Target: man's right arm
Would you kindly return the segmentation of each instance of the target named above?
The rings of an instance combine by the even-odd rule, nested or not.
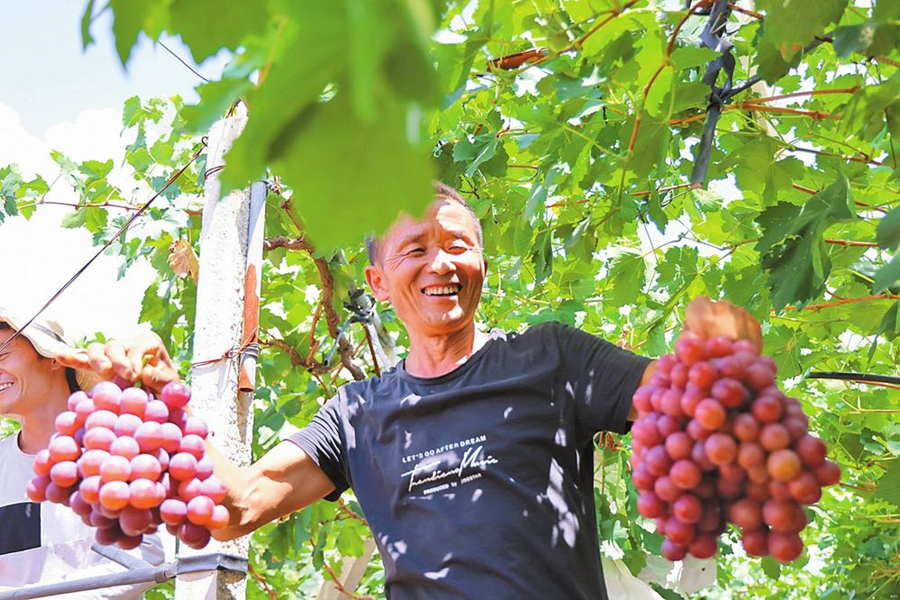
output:
[[[215,539],[222,541],[236,538],[251,532],[269,522],[301,509],[324,497],[336,488],[328,477],[306,452],[294,443],[285,441],[268,452],[257,462],[246,468],[239,467],[226,457],[211,443],[206,444],[206,452],[214,460],[216,476],[226,484],[227,494],[224,502],[230,513],[230,522],[227,527],[212,532]]]

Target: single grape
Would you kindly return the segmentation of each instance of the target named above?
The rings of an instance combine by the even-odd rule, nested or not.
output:
[[[131,479],[147,479],[153,481],[157,481],[162,473],[162,467],[159,460],[153,456],[143,453],[136,456],[130,461],[131,471]]]
[[[192,454],[197,460],[203,457],[205,450],[204,440],[199,436],[192,434],[187,434],[182,437],[179,447],[179,452]]]
[[[707,357],[707,350],[704,341],[700,338],[687,335],[683,335],[675,341],[675,354],[678,360],[684,365],[691,366]]]
[[[788,484],[784,482],[772,479],[768,484],[768,489],[772,499],[785,501],[792,499]]]
[[[722,433],[714,433],[705,441],[705,449],[710,461],[717,465],[722,465],[733,461],[737,453],[737,446],[734,440],[730,435]]]
[[[186,503],[178,499],[170,498],[163,501],[159,508],[160,516],[163,522],[169,525],[179,525],[185,521],[187,513],[187,507]]]
[[[754,467],[765,465],[766,454],[762,447],[753,442],[743,441],[739,446],[737,456],[737,463],[743,468],[748,470]]]
[[[79,479],[77,464],[73,461],[62,461],[53,465],[50,471],[50,478],[53,483],[62,488],[72,487]]]
[[[731,355],[733,352],[733,343],[731,339],[725,336],[716,336],[706,341],[709,357],[720,358]]]
[[[78,459],[81,453],[81,449],[72,436],[59,436],[51,440],[48,448],[50,460],[54,463],[65,461],[74,461]]]
[[[700,361],[691,366],[688,375],[690,382],[702,389],[710,389],[716,380],[718,375],[716,368],[712,366],[709,362],[704,361]]]
[[[665,413],[656,420],[657,429],[661,436],[661,441],[667,438],[677,432],[681,431],[681,420]]]
[[[196,473],[196,478],[202,481],[210,477],[214,471],[214,463],[212,459],[209,455],[205,455],[198,461]]]
[[[737,501],[729,507],[729,520],[745,531],[750,531],[760,528],[763,522],[762,510],[760,504],[750,499],[744,498]]]
[[[720,401],[723,407],[736,408],[741,406],[749,395],[746,389],[737,379],[726,377],[718,380],[712,385],[711,392],[712,397]]]
[[[117,436],[124,436],[133,437],[136,432],[143,422],[141,418],[134,414],[122,414],[117,419],[113,430]]]
[[[819,482],[823,487],[836,484],[840,481],[841,471],[838,465],[830,461],[826,461],[814,469],[814,473]]]
[[[64,411],[57,416],[55,420],[55,428],[56,432],[63,436],[73,436],[77,430],[81,425],[78,421],[76,413],[73,411]]]
[[[122,511],[119,520],[120,527],[125,534],[129,536],[138,536],[144,533],[151,526],[152,520],[152,515],[149,509],[140,509],[133,506],[126,506]]]
[[[669,471],[669,476],[674,484],[682,490],[688,490],[697,486],[700,482],[702,478],[702,473],[699,467],[691,460],[683,459],[675,462],[671,467]]]
[[[679,390],[684,390],[688,380],[688,367],[683,364],[676,364],[671,370],[669,375],[670,381],[670,385]]]
[[[751,409],[752,413],[755,419],[762,424],[775,423],[782,417],[783,408],[781,403],[778,399],[771,396],[761,396],[752,402]]]
[[[752,482],[759,484],[768,484],[770,479],[767,468],[764,463],[763,465],[752,467],[746,471],[748,479]]]
[[[735,416],[732,426],[732,432],[737,439],[744,442],[752,442],[757,439],[760,431],[760,426],[751,413],[741,413]]]
[[[130,496],[129,485],[124,481],[109,481],[101,486],[99,493],[99,501],[102,507],[112,510],[120,510],[129,504]]]
[[[696,418],[696,413],[694,418],[689,421],[686,428],[687,433],[694,439],[698,441],[706,440],[713,431],[704,427]]]
[[[85,421],[85,427],[88,431],[96,427],[102,427],[113,431],[119,416],[116,413],[109,410],[102,409],[98,409],[87,417]]]
[[[84,436],[83,444],[86,449],[94,449],[106,451],[108,452],[112,444],[117,438],[116,434],[111,429],[104,427],[95,427],[87,430]]]
[[[659,498],[666,502],[672,502],[680,496],[682,492],[680,488],[674,484],[669,476],[662,476],[657,479],[654,484],[653,490]]]
[[[117,518],[111,518],[104,515],[98,510],[98,506],[92,506],[92,511],[89,517],[90,525],[99,529],[105,529],[114,528],[118,529],[118,525]]]
[[[230,515],[227,508],[222,505],[215,505],[212,515],[207,525],[210,530],[217,530],[226,527],[230,521]]]
[[[145,422],[151,421],[156,422],[161,424],[166,422],[169,417],[169,410],[165,403],[159,400],[153,400],[149,401],[145,410],[144,419]]]
[[[806,435],[796,441],[795,450],[804,464],[810,467],[815,467],[824,463],[827,455],[827,447],[823,441],[811,435]]]
[[[721,376],[727,377],[739,381],[745,377],[745,370],[746,366],[743,362],[733,355],[729,355],[719,359],[716,366]]]
[[[685,558],[687,551],[687,546],[672,541],[668,539],[662,541],[661,549],[661,553],[663,557],[670,561],[679,561]]]
[[[99,475],[101,466],[111,455],[105,450],[91,449],[84,452],[77,462],[79,472],[82,477],[89,477]]]
[[[179,526],[177,534],[180,539],[188,546],[195,549],[201,549],[209,542],[210,538],[209,530],[204,527],[188,522],[186,522]]]
[[[716,469],[716,465],[709,460],[705,450],[705,441],[696,441],[692,450],[691,458],[701,470],[701,471],[708,472],[712,471]]]
[[[781,424],[785,427],[789,434],[791,442],[795,443],[806,435],[808,431],[808,425],[804,420],[793,416],[788,416],[782,419]]]
[[[669,435],[666,439],[664,444],[667,452],[673,461],[690,458],[694,444],[694,440],[686,433],[681,431],[677,431]]]
[[[189,401],[191,396],[190,389],[182,383],[176,382],[169,382],[163,389],[161,395],[161,399],[169,409],[183,408]]]
[[[192,498],[187,504],[187,520],[197,525],[207,525],[212,515],[215,505],[211,499],[203,495],[199,495]]]
[[[648,450],[645,459],[647,465],[651,473],[657,476],[665,475],[668,472],[671,465],[671,461],[663,445],[658,445]],[[172,468],[170,463],[170,472],[172,472]]]
[[[717,536],[708,533],[698,535],[692,543],[688,547],[688,552],[697,559],[704,559],[712,557],[717,552]]]
[[[91,504],[99,502],[99,489],[101,485],[101,477],[98,475],[87,477],[81,481],[78,488],[81,497],[87,502]]]
[[[767,468],[770,476],[774,479],[786,482],[792,480],[800,473],[802,466],[800,459],[793,450],[782,449],[771,453],[768,457],[767,462]]]
[[[744,482],[734,482],[719,478],[716,482],[716,489],[720,497],[726,499],[730,500],[739,498],[743,492]]]
[[[140,448],[137,442],[134,438],[127,436],[120,436],[110,445],[110,454],[114,456],[120,456],[125,458],[130,461],[140,453]]]
[[[814,504],[820,500],[822,495],[821,485],[813,473],[807,472],[803,472],[787,484],[792,498],[799,503],[809,505]]]
[[[223,481],[214,475],[212,475],[202,481],[201,489],[201,493],[210,498],[217,504],[221,504],[224,500],[227,494],[227,490]]]
[[[100,475],[103,482],[109,482],[116,481],[127,482],[131,475],[131,468],[129,459],[118,455],[109,457],[100,467]]]
[[[803,543],[800,537],[797,533],[788,533],[773,531],[768,535],[768,550],[772,557],[783,563],[788,563],[796,559],[802,554],[803,548]]]
[[[90,515],[92,511],[91,504],[85,501],[78,490],[77,490],[71,494],[69,500],[69,506],[78,516],[85,517]]]
[[[95,534],[95,539],[98,544],[103,545],[114,545],[123,535],[118,525],[112,525],[106,528],[98,528]]]
[[[147,479],[136,479],[129,484],[130,505],[139,509],[147,509],[154,508],[160,505],[165,498],[164,491],[158,488],[154,482]]]
[[[632,400],[635,407],[639,412],[642,415],[653,410],[650,398],[651,394],[656,389],[654,386],[644,385],[638,388],[633,395]]]
[[[167,451],[170,455],[176,453],[178,450],[182,436],[181,430],[177,425],[167,422],[160,425],[162,440],[161,447]],[[637,426],[637,422],[633,425]]]
[[[148,421],[141,424],[135,433],[134,437],[141,451],[147,453],[154,452],[162,446],[164,439],[162,425],[153,421]]]
[[[724,425],[726,418],[726,412],[722,405],[716,399],[708,398],[701,401],[697,406],[695,412],[694,419],[707,430],[713,431]]]
[[[647,518],[655,518],[663,516],[666,511],[666,507],[664,501],[657,496],[653,491],[643,491],[638,494],[637,509],[639,514]]]
[[[704,533],[709,533],[718,529],[721,523],[721,510],[718,504],[708,501],[703,503],[703,512],[701,518],[696,524],[698,531]]]
[[[795,528],[797,522],[800,517],[798,515],[803,513],[802,509],[793,501],[770,499],[764,503],[762,512],[764,522],[775,531],[790,531]]]
[[[786,428],[779,423],[771,423],[764,426],[760,433],[759,442],[764,449],[771,452],[787,448],[790,443],[790,436]]]
[[[670,517],[666,522],[664,533],[667,538],[677,543],[686,545],[691,543],[694,539],[696,535],[696,529],[693,525],[684,522],[675,517]]]
[[[742,536],[742,544],[747,555],[760,557],[768,555],[768,532],[764,529],[759,529],[754,531],[745,531]]]
[[[33,470],[35,474],[41,476],[48,475],[53,463],[51,462],[49,449],[44,449],[39,451],[34,460],[33,465]]]
[[[659,433],[655,422],[645,418],[640,418],[632,426],[632,436],[635,441],[646,447],[651,447],[660,443],[662,439]]]
[[[683,493],[674,502],[672,506],[672,513],[681,521],[692,524],[696,523],[701,519],[703,512],[703,506],[699,498],[694,495],[687,493]]]
[[[656,479],[656,477],[650,473],[646,465],[641,463],[632,471],[632,479],[635,485],[638,490],[652,490]]]
[[[187,502],[197,496],[202,494],[201,489],[202,483],[197,477],[182,481],[178,486],[178,493],[182,500]]]
[[[120,413],[125,414],[133,414],[143,419],[148,401],[148,394],[143,390],[138,388],[130,387],[122,391],[120,403]]]
[[[92,389],[90,395],[98,409],[102,411],[109,411],[115,414],[118,411],[122,393],[119,387],[115,383],[104,381],[95,385]]]
[[[47,488],[51,481],[49,475],[39,475],[30,480],[26,487],[26,494],[32,502],[43,502],[47,499],[46,494]]]
[[[169,464],[169,472],[172,477],[181,480],[190,479],[195,476],[197,468],[197,460],[192,454],[181,452],[171,457]],[[665,452],[664,447],[659,447],[664,454]],[[661,472],[665,473],[665,469]]]
[[[753,390],[760,391],[774,384],[774,377],[775,373],[763,362],[758,360],[747,367],[745,373],[745,380]]]
[[[132,550],[140,546],[142,540],[142,536],[128,536],[123,534],[118,540],[116,544],[120,549],[125,550]]]

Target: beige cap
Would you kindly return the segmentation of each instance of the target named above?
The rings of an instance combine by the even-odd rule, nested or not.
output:
[[[38,354],[47,358],[54,358],[64,350],[74,350],[75,346],[66,335],[63,329],[57,322],[44,319],[39,317],[19,333],[30,342]],[[97,373],[87,370],[76,370],[76,382],[80,389],[89,390],[102,379]],[[22,325],[28,321],[12,314],[4,308],[0,306],[0,322],[5,322],[16,331],[20,331]]]

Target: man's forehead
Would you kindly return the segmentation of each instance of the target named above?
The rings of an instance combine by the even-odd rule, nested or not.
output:
[[[449,225],[448,230],[458,233],[470,232],[474,234],[476,225],[468,210],[458,202],[444,199],[437,199],[427,208],[424,215],[419,219],[415,219],[407,214],[401,215],[385,233],[381,239],[386,240],[399,241],[419,237],[427,233],[430,228],[440,219],[444,224]],[[453,220],[462,227],[452,227]]]

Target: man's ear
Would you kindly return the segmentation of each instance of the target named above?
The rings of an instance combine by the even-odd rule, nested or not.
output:
[[[54,358],[50,362],[50,367],[51,371],[55,371],[66,368]]]
[[[368,265],[365,270],[365,276],[368,284],[373,294],[378,301],[388,301],[390,298],[389,293],[384,283],[384,278],[380,268],[378,266]]]

